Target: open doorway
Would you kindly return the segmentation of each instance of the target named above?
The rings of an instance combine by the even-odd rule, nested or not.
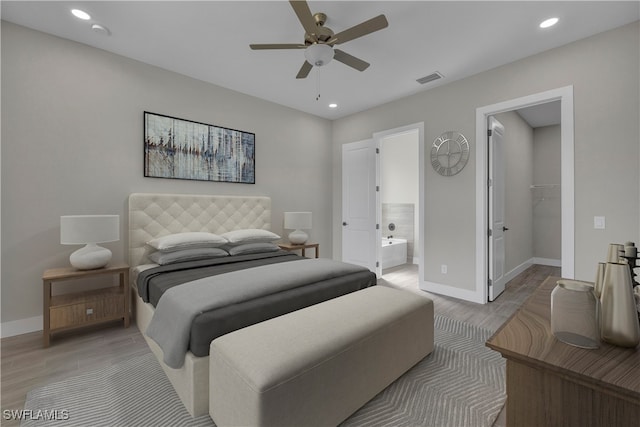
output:
[[[392,134],[380,139],[380,171],[381,235],[381,252],[380,261],[383,275],[391,269],[395,270],[419,263],[415,248],[419,246],[418,230],[419,206],[419,137],[417,128],[409,131]]]
[[[490,180],[489,191],[489,247],[488,251],[489,289],[489,301],[495,300],[505,289],[506,283],[534,264],[557,267],[561,267],[561,160],[561,104],[559,100],[504,112],[489,116],[488,163]]]
[[[424,274],[423,270],[424,262],[422,258],[425,239],[424,234],[424,154],[424,123],[417,123],[374,133],[373,139],[380,152],[379,165],[379,194],[377,207],[378,223],[378,241],[379,277],[383,275],[383,267],[389,267],[389,258],[393,256],[398,263],[405,256],[406,262],[402,265],[414,267],[417,263],[419,283],[423,282]],[[406,256],[401,246],[405,244],[401,240],[406,240]],[[397,250],[393,250],[394,243],[400,245]],[[385,254],[382,249],[393,249]],[[399,241],[390,243],[390,237]],[[386,242],[387,247],[383,248]]]
[[[422,281],[424,276],[422,259],[424,238],[424,122],[374,133],[373,138],[342,145],[342,261],[364,266],[375,272],[379,278],[382,274],[381,249],[383,232],[382,221],[382,206],[380,194],[380,153],[381,139],[407,133],[417,137],[417,161],[418,165],[417,182],[418,195],[417,218],[417,238],[414,237],[412,260],[417,259],[419,280]]]
[[[479,108],[476,111],[476,135],[477,139],[476,180],[476,296],[483,301],[494,300],[498,293],[491,298],[489,285],[490,275],[490,243],[492,230],[489,221],[490,192],[489,155],[489,117],[509,112],[520,117],[515,111],[519,110],[525,114],[527,108],[557,102],[560,109],[560,147],[558,152],[560,165],[559,182],[542,182],[537,185],[532,176],[526,192],[521,194],[528,202],[528,209],[532,208],[531,204],[540,203],[545,196],[541,194],[546,190],[547,200],[557,196],[560,202],[560,262],[552,258],[531,256],[534,263],[557,262],[561,263],[562,277],[573,278],[574,274],[574,213],[573,114],[573,88],[569,86],[537,94]],[[518,266],[505,267],[505,272],[518,273]],[[522,268],[526,268],[527,264],[521,262]],[[506,228],[511,229],[510,224],[504,224]],[[533,216],[533,209],[528,213]]]

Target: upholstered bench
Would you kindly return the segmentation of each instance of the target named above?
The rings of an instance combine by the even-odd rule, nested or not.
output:
[[[326,426],[339,424],[433,350],[433,302],[427,297],[406,291],[374,286],[232,332],[213,341],[210,347],[210,374],[209,414],[217,426]]]

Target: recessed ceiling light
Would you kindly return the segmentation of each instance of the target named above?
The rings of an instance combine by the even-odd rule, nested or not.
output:
[[[329,103],[329,108],[337,108],[338,105],[335,103],[331,103],[330,105]]]
[[[558,18],[554,17],[552,18],[550,18],[540,23],[540,28],[548,28],[556,24],[559,20]]]
[[[82,10],[78,9],[72,9],[71,12],[74,16],[78,18],[83,20],[87,20],[91,19],[91,16],[86,12]]]
[[[108,28],[102,25],[98,24],[93,24],[92,27],[91,27],[93,31],[99,34],[106,35],[110,35],[110,32]]]

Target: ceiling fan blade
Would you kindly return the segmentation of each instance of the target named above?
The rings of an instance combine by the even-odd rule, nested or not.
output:
[[[250,48],[253,50],[279,49],[305,49],[307,46],[303,44],[250,44]]]
[[[313,67],[313,65],[306,61],[305,61],[296,76],[297,79],[302,79],[307,77]]]
[[[380,15],[336,34],[326,43],[331,45],[344,43],[366,35],[382,29],[388,27],[388,21],[384,15]]]
[[[317,31],[317,27],[309,7],[306,1],[298,0],[289,0],[290,3],[299,20],[307,34],[311,35],[316,41],[318,40],[316,35]]]
[[[368,68],[370,64],[339,49],[334,49],[334,59],[359,71],[363,71]]]

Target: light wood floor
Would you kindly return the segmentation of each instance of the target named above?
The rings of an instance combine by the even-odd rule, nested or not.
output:
[[[0,340],[1,368],[1,392],[0,407],[2,411],[23,409],[26,396],[29,390],[79,374],[115,364],[129,358],[151,352],[135,324],[125,330],[121,321],[87,330],[55,336],[49,348],[43,348],[41,331]],[[549,275],[560,275],[560,268],[533,266],[507,284],[506,291],[493,303],[482,305],[430,294],[433,299],[436,313],[475,324],[494,331],[512,314],[541,282]],[[385,270],[379,284],[419,292],[417,266],[409,265]],[[4,419],[0,414],[0,425],[5,426],[18,426],[19,422]],[[504,425],[503,416],[496,422],[496,426]]]
[[[483,305],[442,296],[436,294],[426,293],[433,299],[435,313],[473,324],[492,331],[497,330],[522,304],[533,291],[549,276],[560,276],[562,270],[558,267],[534,265],[517,276],[506,285],[505,292],[498,297],[494,302]],[[425,292],[418,289],[418,265],[403,265],[383,271],[382,277],[377,284],[401,288],[423,293]]]

